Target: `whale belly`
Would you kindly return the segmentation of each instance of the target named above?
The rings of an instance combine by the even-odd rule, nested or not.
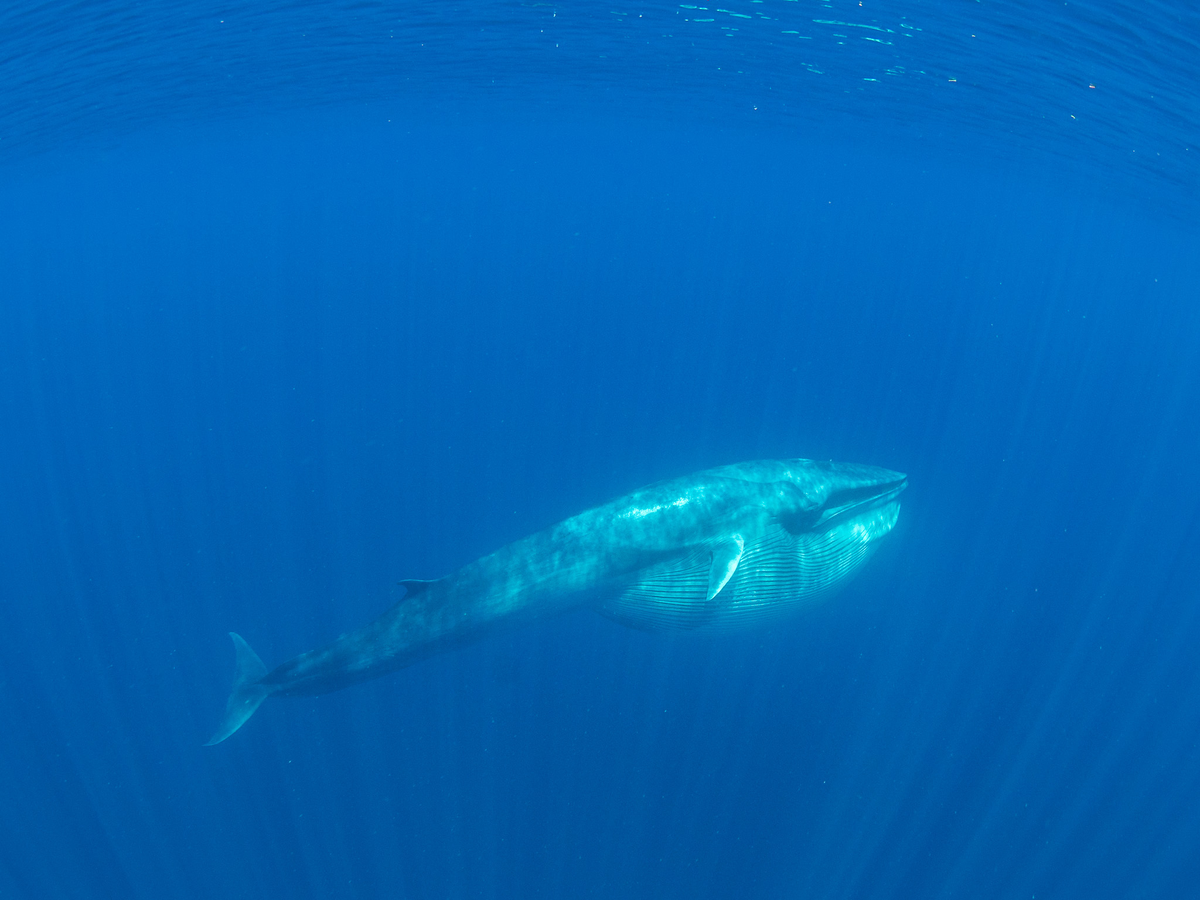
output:
[[[702,547],[678,558],[643,570],[597,607],[601,613],[621,623],[645,630],[665,630],[738,627],[780,616],[819,599],[841,586],[871,555],[879,538],[891,531],[898,517],[899,503],[891,502],[830,524],[826,529],[793,533],[778,525],[770,526],[761,537],[746,543],[736,571],[716,596],[707,600],[713,555]]]

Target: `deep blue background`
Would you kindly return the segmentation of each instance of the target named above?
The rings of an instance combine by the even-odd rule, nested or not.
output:
[[[1128,98],[1185,64],[1169,49],[1195,45],[1195,25],[1152,5],[1133,40],[1121,6],[1031,9],[1025,44],[1005,9],[890,5],[875,22],[919,22],[925,64],[1009,73],[1007,87],[947,101],[932,80],[844,101],[883,51],[829,43],[805,57],[744,33],[672,55],[659,27],[603,18],[676,15],[674,7],[563,9],[583,49],[548,62],[528,17],[556,9],[495,4],[423,25],[402,49],[367,52],[361,33],[388,8],[260,8],[236,38],[210,36],[205,10],[33,9],[9,19],[8,59],[37,60],[44,73],[6,89],[0,203],[0,897],[1183,897],[1200,878],[1200,483],[1200,270],[1187,120],[1111,101],[1082,140],[1025,113],[1076,101],[1049,73],[1110,69],[1112,96]],[[271,665],[367,621],[398,597],[397,579],[436,576],[558,519],[656,479],[742,459],[787,455],[869,462],[910,474],[899,526],[858,580],[836,600],[776,627],[724,637],[642,635],[585,612],[537,624],[336,695],[269,703],[225,745],[203,748],[228,692],[233,628]],[[753,87],[703,79],[744,36],[736,55],[763,73]],[[991,55],[960,55],[945,38],[961,25],[995,25]],[[1116,135],[1177,152],[1154,166],[1127,159]],[[751,111],[764,90],[787,93],[787,109]],[[217,64],[234,66],[238,90],[218,91]],[[810,3],[807,18],[850,18]],[[587,63],[627,53],[623,69]],[[433,58],[408,56],[432,35]],[[476,90],[499,73],[504,90]]]

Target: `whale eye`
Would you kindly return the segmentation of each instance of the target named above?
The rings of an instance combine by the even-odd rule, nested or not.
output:
[[[819,508],[804,510],[796,510],[779,515],[776,520],[786,531],[793,535],[798,535],[812,530],[822,518],[823,510]]]

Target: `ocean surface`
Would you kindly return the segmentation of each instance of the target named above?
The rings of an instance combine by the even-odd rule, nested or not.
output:
[[[124,3],[13,2],[0,19],[0,898],[1016,898],[1183,898],[1200,882],[1200,6],[1188,3],[932,0],[733,0],[729,3]],[[899,524],[861,574],[839,595],[770,626],[724,634],[635,632],[584,609],[528,624],[337,694],[270,701],[228,742],[205,748],[229,692],[235,630],[272,666],[368,622],[401,597],[400,579],[435,578],[520,537],[653,481],[742,460],[790,457],[863,462],[908,473]]]

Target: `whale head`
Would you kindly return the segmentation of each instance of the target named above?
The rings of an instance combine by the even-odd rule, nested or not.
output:
[[[871,524],[873,539],[886,534],[894,526],[899,510],[899,496],[907,488],[907,475],[875,466],[806,460],[788,460],[787,480],[803,493],[806,508],[797,508],[793,523],[809,531],[821,531],[848,523]]]
[[[748,613],[771,606],[779,598],[819,597],[840,586],[866,562],[899,520],[900,496],[907,486],[907,475],[877,466],[796,459],[768,462],[746,473],[753,479],[773,484],[778,505],[772,517],[793,539],[756,577],[752,576],[738,586],[739,605]]]
[[[771,499],[773,517],[793,533],[821,531],[839,524],[861,520],[874,522],[873,532],[882,537],[894,525],[899,508],[899,496],[907,486],[907,475],[877,466],[806,459],[782,460],[763,460],[732,465],[714,471],[719,475],[775,486]]]

